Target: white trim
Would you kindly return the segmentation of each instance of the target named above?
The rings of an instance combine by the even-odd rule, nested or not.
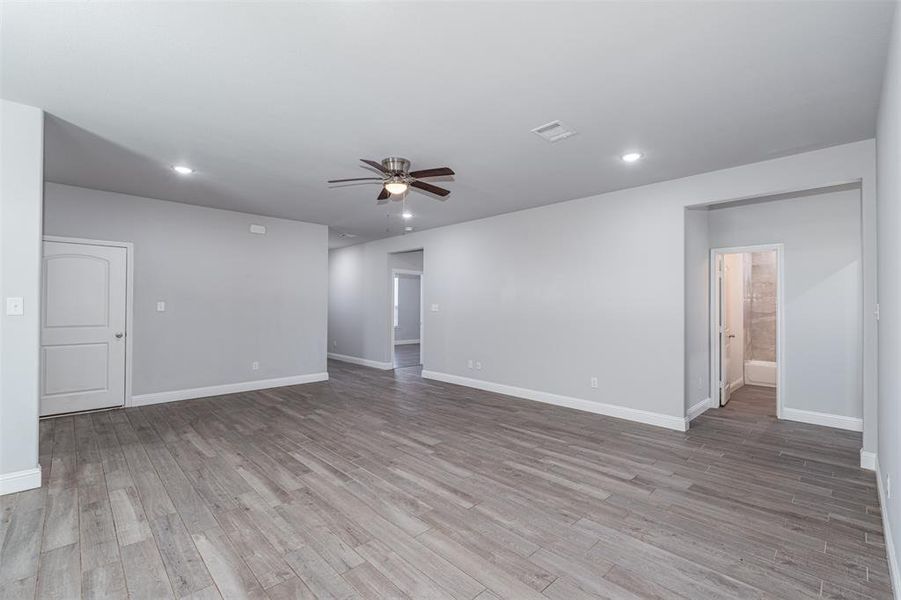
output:
[[[647,411],[571,397],[545,392],[459,376],[435,371],[423,370],[421,376],[424,378],[483,390],[530,400],[643,423],[680,431],[687,431],[687,421],[681,417]]]
[[[745,360],[744,373],[745,383],[749,385],[772,387],[776,387],[776,380],[778,369],[776,362],[772,361],[750,360]]]
[[[710,383],[711,397],[715,396],[713,406],[720,407],[719,395],[720,383],[718,379],[720,352],[719,317],[719,305],[717,301],[717,279],[716,258],[720,255],[738,253],[768,251],[777,251],[777,286],[776,351],[777,359],[776,388],[777,419],[789,419],[785,415],[785,355],[784,288],[784,244],[778,243],[757,245],[715,248],[710,249],[709,311],[710,319],[709,327],[710,335]]]
[[[862,449],[860,451],[860,468],[868,470],[875,471],[877,467],[877,457],[876,453],[866,451]]]
[[[331,359],[340,361],[383,370],[390,370],[394,368],[393,363],[377,361],[346,355],[328,352],[327,356]]]
[[[889,576],[892,586],[894,600],[901,600],[901,567],[899,567],[898,557],[894,543],[893,532],[887,510],[888,505],[883,484],[883,479],[877,455],[875,462],[878,495],[882,520],[883,534],[885,544],[887,560],[889,568]]]
[[[863,420],[859,418],[820,412],[784,407],[781,419],[835,428],[859,432],[863,432]]]
[[[735,391],[744,386],[745,383],[743,374],[728,384],[729,390],[730,390],[730,394]]]
[[[328,372],[323,372],[303,375],[270,379],[249,381],[229,384],[135,395],[132,399],[132,406],[141,406],[168,402],[230,394],[295,385],[324,381],[328,381]]]
[[[406,345],[419,344],[421,340],[417,339],[413,339],[409,340],[396,340],[394,341],[394,345]]]
[[[41,466],[39,465],[35,468],[0,475],[0,496],[42,487],[41,486]]]
[[[690,422],[713,406],[713,401],[711,397],[707,397],[688,408],[686,415],[686,422]]]
[[[132,370],[133,360],[133,335],[134,331],[133,322],[134,280],[134,244],[130,242],[124,242],[104,240],[99,240],[62,236],[44,235],[42,241],[69,243],[98,246],[121,247],[126,248],[126,318],[125,341],[126,348],[125,365],[125,386],[123,403],[125,407],[132,406],[133,384]]]

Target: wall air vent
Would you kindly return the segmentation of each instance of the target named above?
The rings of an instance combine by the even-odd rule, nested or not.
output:
[[[559,121],[552,121],[552,122],[542,125],[531,130],[531,132],[551,143],[557,142],[572,136],[577,132]]]

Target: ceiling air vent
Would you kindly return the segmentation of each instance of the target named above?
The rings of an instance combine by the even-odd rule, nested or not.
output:
[[[340,238],[349,238],[347,239],[359,237],[356,234],[344,232],[335,232],[336,236]]]
[[[559,121],[553,121],[530,130],[534,133],[551,143],[557,142],[566,138],[573,136],[577,133]]]

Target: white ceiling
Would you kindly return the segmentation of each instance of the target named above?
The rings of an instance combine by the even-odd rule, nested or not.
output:
[[[574,3],[170,3],[4,3],[2,18],[2,97],[47,110],[46,179],[57,182],[318,223],[358,235],[353,242],[403,233],[399,203],[376,206],[376,184],[329,188],[326,179],[367,176],[357,159],[400,155],[412,160],[414,169],[450,165],[458,176],[443,184],[453,192],[445,203],[414,192],[407,197],[418,230],[873,137],[893,2],[677,2]],[[578,136],[550,145],[529,130],[556,118],[577,130]],[[646,152],[646,160],[627,166],[617,157],[631,148]],[[168,169],[174,163],[190,164],[198,173],[184,178]]]

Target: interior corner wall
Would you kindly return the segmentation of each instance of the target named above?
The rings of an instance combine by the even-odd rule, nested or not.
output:
[[[49,183],[45,191],[45,235],[128,242],[134,243],[133,356],[133,392],[139,404],[149,395],[255,382],[325,376],[328,291],[328,234],[325,226]],[[266,226],[265,235],[251,234],[248,227],[253,223]],[[156,310],[158,300],[166,303],[164,313]],[[258,370],[252,370],[252,362],[259,362]]]
[[[892,40],[889,52],[879,114],[876,140],[877,152],[878,272],[878,300],[880,317],[878,323],[879,362],[878,375],[878,421],[879,425],[877,458],[886,541],[896,598],[901,598],[901,567],[898,562],[901,551],[901,474],[901,353],[901,238],[901,171],[899,167],[901,163],[901,7],[896,7]],[[887,492],[893,485],[894,489],[890,498]]]
[[[24,314],[17,316],[0,315],[0,494],[39,486],[41,477],[38,468],[38,419],[40,328],[40,295],[43,164],[43,113],[40,109],[3,100],[0,104],[0,298],[19,297],[24,300]]]
[[[710,399],[710,385],[709,278],[710,248],[708,237],[708,211],[701,209],[685,209],[685,407],[686,411],[697,405]]]
[[[861,348],[862,344],[862,298],[861,189],[854,188],[724,207],[713,207],[709,212],[709,242],[715,248],[782,243],[784,250],[783,296],[785,371],[782,377],[784,408],[801,410],[859,419],[863,417]]]
[[[573,405],[614,407],[639,418],[650,414],[662,416],[666,423],[683,420],[686,413],[685,212],[687,207],[864,180],[870,186],[875,144],[869,140],[816,151],[399,236],[331,251],[330,339],[338,344],[334,352],[381,363],[389,362],[390,274],[388,253],[424,248],[424,304],[439,306],[424,313],[424,370],[484,386],[509,386],[534,397],[563,399]],[[480,371],[467,368],[469,358],[483,363]],[[590,388],[590,377],[599,377],[599,388]]]

